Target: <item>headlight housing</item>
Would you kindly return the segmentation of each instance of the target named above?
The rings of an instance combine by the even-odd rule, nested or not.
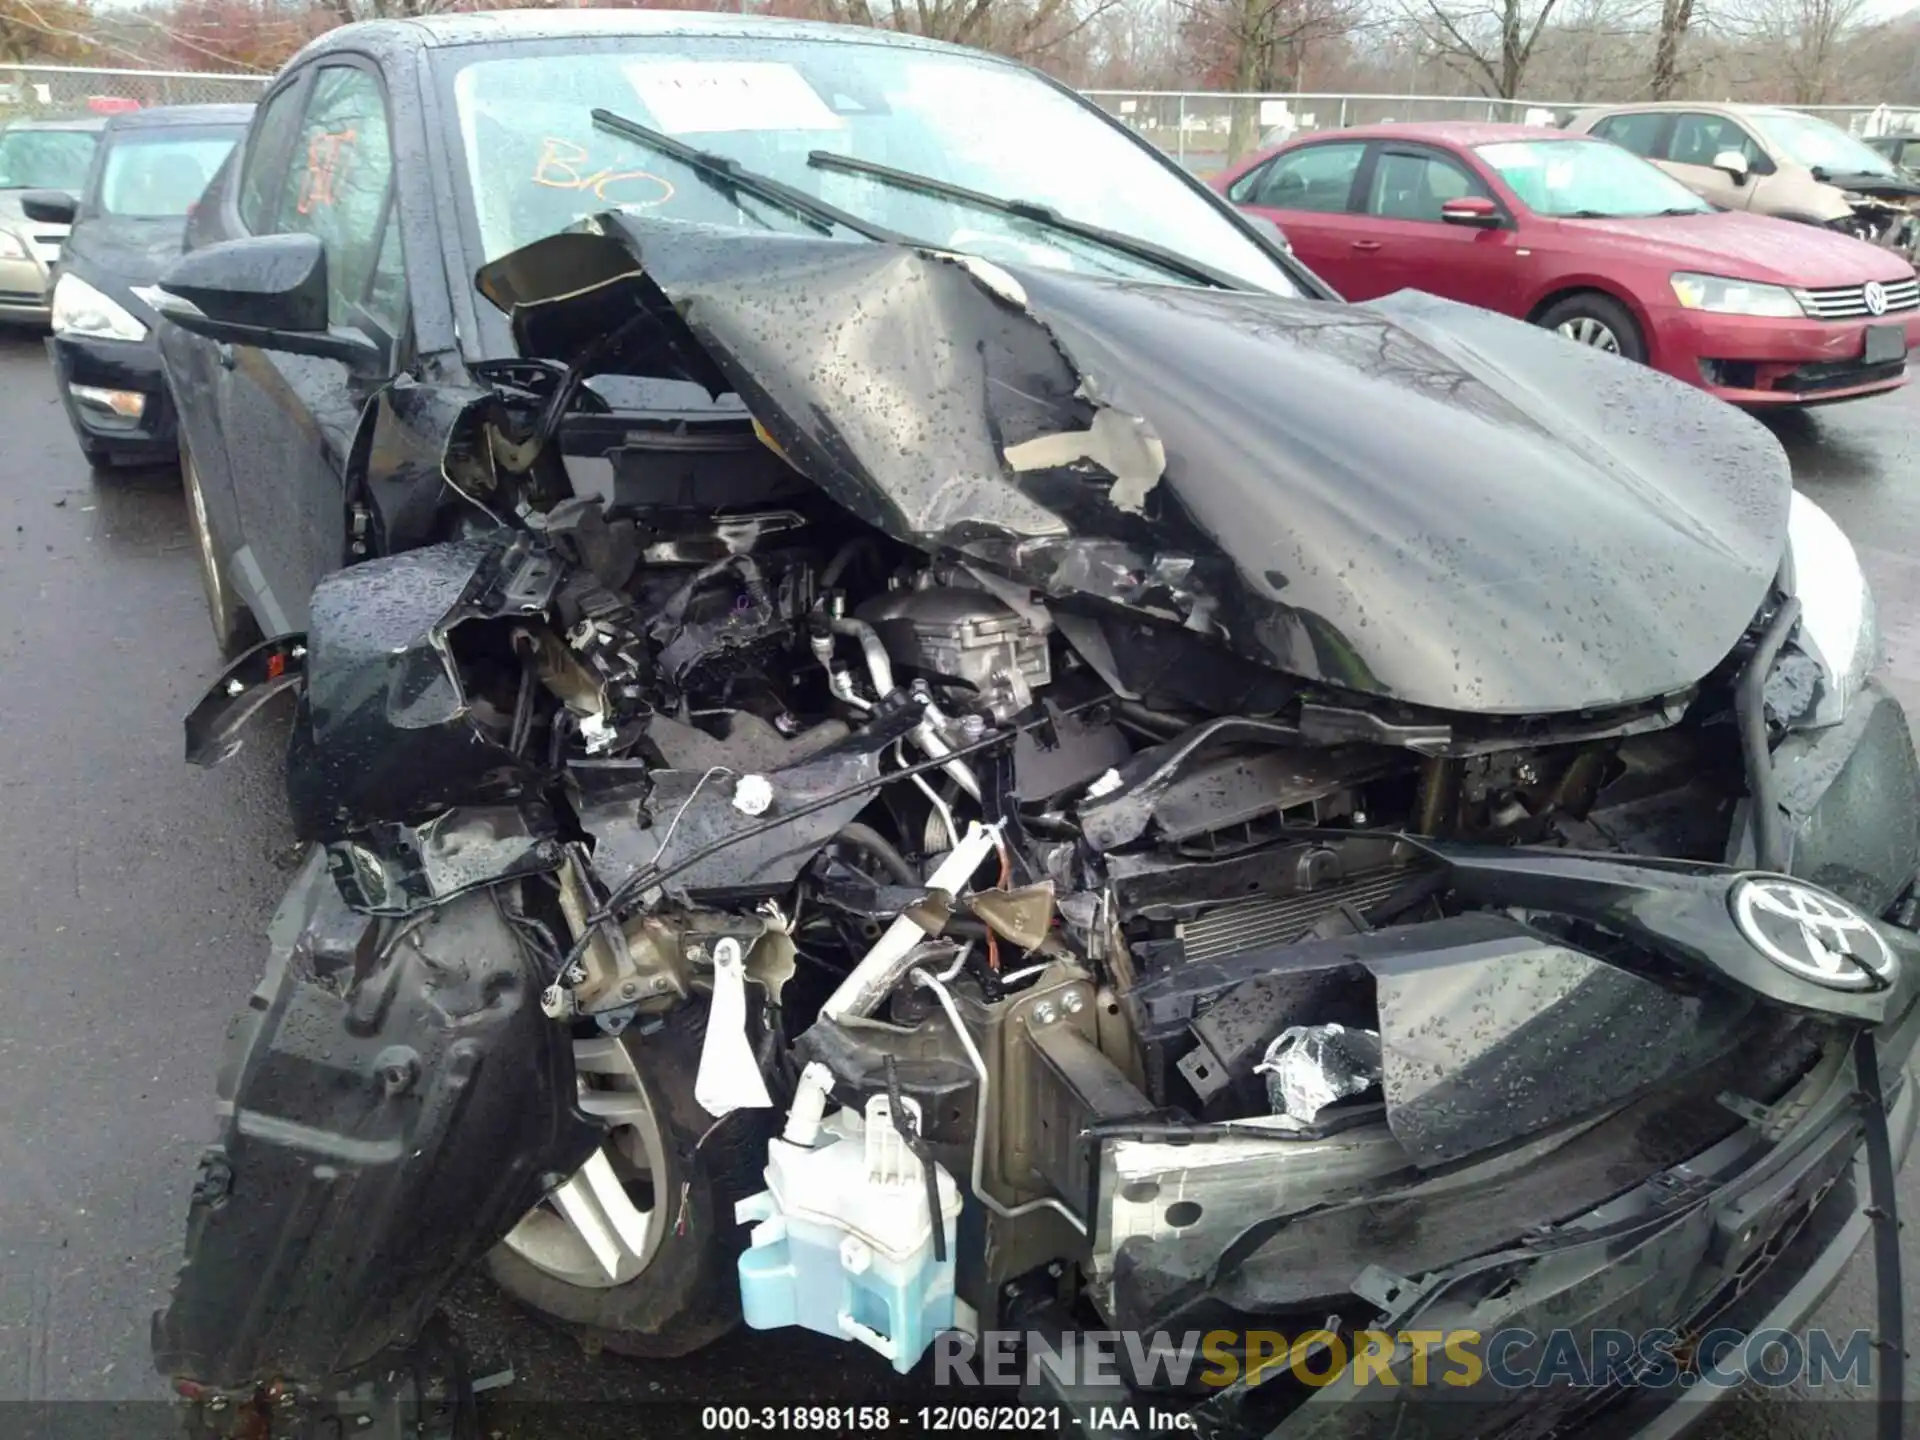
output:
[[[1791,290],[1784,287],[1689,272],[1676,272],[1670,276],[1670,283],[1677,301],[1682,307],[1712,313],[1784,318],[1803,318],[1806,312]]]
[[[8,231],[0,230],[0,260],[24,260],[31,257],[24,241],[18,236]]]
[[[1779,663],[1780,686],[1769,683],[1769,706],[1792,728],[1817,728],[1839,722],[1883,655],[1874,601],[1851,542],[1821,507],[1796,491],[1791,498],[1789,517],[1789,563],[1793,590],[1802,605],[1797,635]],[[1818,668],[1818,683],[1810,686],[1793,678],[1795,651],[1801,658],[1798,670],[1810,662]]]
[[[55,335],[68,334],[91,338],[136,342],[146,339],[148,327],[118,302],[69,271],[60,275],[54,286],[51,302],[51,324]]]

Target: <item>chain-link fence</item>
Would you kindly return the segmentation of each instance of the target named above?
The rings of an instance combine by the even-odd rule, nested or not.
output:
[[[1582,108],[1603,103],[1370,94],[1255,94],[1089,90],[1086,96],[1198,174],[1211,174],[1240,157],[1295,134],[1396,121],[1484,121],[1561,126]],[[1858,135],[1920,132],[1920,111],[1892,109],[1886,106],[1850,105],[1793,107],[1820,116]]]
[[[258,99],[271,75],[25,65],[0,65],[0,122],[21,118],[65,118],[129,108],[171,104],[249,102]]]
[[[1086,96],[1194,171],[1205,175],[1256,149],[1296,133],[1394,121],[1478,120],[1560,125],[1582,107],[1566,102],[1410,95],[1187,92],[1089,90]],[[88,68],[42,65],[0,65],[0,121],[27,116],[76,116],[138,106],[256,100],[272,77],[264,74]],[[1866,105],[1796,107],[1823,116],[1859,135],[1920,131],[1920,112]]]
[[[1239,94],[1216,92],[1150,92],[1090,90],[1085,95],[1194,171],[1203,175],[1222,168],[1240,156],[1292,134],[1393,121],[1475,120],[1556,124],[1572,113],[1570,108],[1480,98],[1361,94]]]

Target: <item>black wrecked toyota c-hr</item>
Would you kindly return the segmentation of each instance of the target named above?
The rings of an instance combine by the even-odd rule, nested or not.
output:
[[[41,222],[71,225],[57,263],[50,301],[52,335],[48,342],[61,396],[81,450],[91,465],[169,461],[178,453],[173,411],[162,373],[150,289],[165,267],[183,252],[185,223],[212,178],[245,132],[252,106],[228,104],[157,107],[120,113],[107,121],[79,199],[61,192],[31,191],[21,198],[26,215]]]
[[[1350,307],[1153,147],[1049,80],[997,58],[874,32],[660,12],[554,11],[346,27],[307,47],[277,80],[163,280],[162,331],[218,639],[260,632],[187,721],[190,759],[217,762],[270,694],[294,691],[286,793],[311,856],[270,927],[268,967],[219,1075],[221,1135],[204,1156],[179,1283],[153,1334],[162,1370],[229,1418],[253,1395],[409,1386],[427,1317],[466,1266],[598,1346],[673,1356],[744,1323],[822,1330],[906,1373],[955,1330],[1225,1335],[1232,1370],[1110,1379],[1216,1435],[1666,1433],[1753,1357],[1688,1338],[1797,1323],[1872,1231],[1891,1340],[1901,1315],[1892,1176],[1914,1133],[1920,775],[1855,554],[1757,423],[1687,386],[1517,322],[1411,293]],[[1418,1334],[1555,1330],[1670,1339],[1583,1388],[1527,1385],[1523,1345],[1468,1387],[1421,1387]],[[1251,1359],[1251,1335],[1307,1333],[1320,1385]],[[1369,1333],[1399,1384],[1339,1369]],[[839,1372],[792,1376],[795,1398],[833,1398]]]

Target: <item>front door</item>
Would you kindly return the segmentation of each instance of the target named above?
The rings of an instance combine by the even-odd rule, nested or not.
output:
[[[386,377],[351,374],[343,362],[236,345],[222,350],[218,405],[240,526],[234,572],[262,630],[270,635],[305,629],[309,596],[318,578],[343,563],[346,541],[344,475],[362,415]],[[398,357],[403,340],[406,289],[397,222],[393,214],[392,154],[386,97],[376,70],[358,63],[338,61],[318,66],[308,87],[297,137],[272,174],[243,173],[238,211],[245,234],[310,233],[321,239],[326,253],[330,326],[358,328]]]
[[[1725,115],[1686,111],[1675,116],[1662,166],[1695,193],[1729,211],[1749,209],[1763,180],[1775,167],[1755,139],[1736,121]],[[1746,160],[1750,171],[1743,181],[1712,164],[1720,154],[1730,151],[1740,153]]]

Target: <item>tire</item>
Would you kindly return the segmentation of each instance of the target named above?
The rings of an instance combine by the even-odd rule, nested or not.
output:
[[[712,1343],[738,1325],[741,1307],[735,1261],[746,1243],[746,1228],[733,1220],[734,1201],[760,1189],[766,1124],[754,1113],[732,1116],[719,1128],[693,1097],[707,1006],[696,1002],[674,1012],[650,1035],[631,1028],[622,1037],[576,1041],[576,1055],[586,1054],[583,1081],[591,1064],[602,1077],[620,1066],[614,1047],[631,1060],[631,1079],[650,1110],[659,1141],[649,1187],[630,1179],[623,1189],[649,1191],[651,1252],[638,1272],[611,1284],[601,1272],[590,1285],[561,1275],[579,1275],[584,1243],[551,1202],[536,1208],[488,1256],[488,1267],[496,1283],[519,1303],[572,1332],[585,1346],[643,1358],[677,1358]],[[617,1100],[593,1103],[594,1091],[583,1090],[589,1109],[612,1120]],[[570,1234],[579,1250],[571,1257],[559,1241]],[[602,1155],[616,1152],[617,1129]]]
[[[1638,324],[1624,305],[1610,297],[1593,291],[1583,291],[1562,298],[1539,315],[1536,321],[1541,327],[1558,332],[1569,339],[1644,364],[1647,354],[1644,338]]]
[[[180,464],[183,488],[187,500],[189,524],[194,533],[203,587],[216,646],[222,658],[233,658],[254,639],[254,626],[244,607],[237,598],[211,530],[196,466],[184,438],[180,442]]]

